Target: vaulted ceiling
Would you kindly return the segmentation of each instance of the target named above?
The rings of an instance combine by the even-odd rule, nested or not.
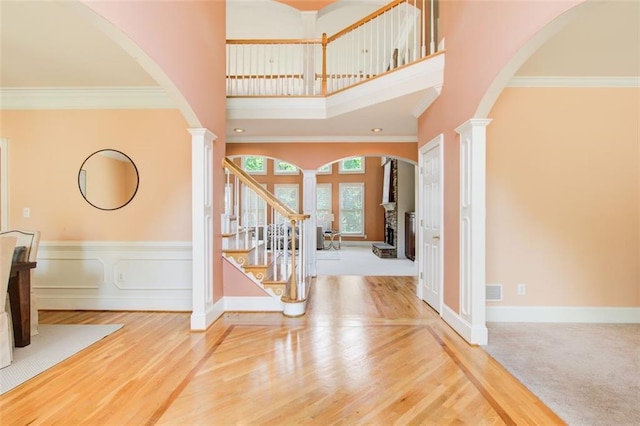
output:
[[[0,88],[70,87],[157,87],[157,83],[143,70],[139,64],[104,34],[76,16],[62,2],[48,1],[2,1],[0,3]],[[619,77],[640,75],[640,1],[610,1],[590,9],[545,44],[517,72],[516,76],[612,76]],[[356,112],[352,119],[341,118],[330,125],[325,123],[314,126],[299,120],[288,121],[286,126],[276,120],[247,120],[233,123],[227,133],[234,127],[251,127],[255,135],[280,133],[284,136],[305,135],[314,138],[348,135],[371,136],[368,129],[381,126],[376,121],[386,117],[388,121],[402,123],[392,136],[403,139],[416,135],[415,118],[408,116],[415,107],[416,98],[408,98],[393,105],[381,105]],[[349,13],[359,13],[363,16],[378,8],[385,1],[317,0],[278,0],[281,4],[278,10],[290,5],[288,15],[321,8],[327,18],[345,16]],[[232,19],[234,11],[253,3],[267,11],[270,1],[229,0],[227,4],[228,18],[228,32],[245,33],[252,30],[238,27],[238,21]],[[269,22],[269,17],[261,16],[262,21]],[[361,126],[354,130],[354,122]]]

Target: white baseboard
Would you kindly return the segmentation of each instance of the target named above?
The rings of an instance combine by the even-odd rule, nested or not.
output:
[[[183,295],[185,297],[173,297],[169,298],[155,297],[85,297],[76,295],[58,296],[37,296],[36,302],[39,310],[121,310],[144,311],[183,311],[190,312],[192,309],[191,293]]]
[[[283,306],[281,300],[277,297],[268,297],[270,296],[262,297],[249,297],[227,296],[224,299],[224,305],[225,311],[248,312],[283,312]]]
[[[443,320],[449,324],[454,330],[470,344],[479,345],[486,345],[488,342],[488,330],[485,324],[473,326],[466,321],[450,308],[443,304],[442,316]]]
[[[487,306],[486,311],[486,322],[546,322],[569,323],[640,323],[640,307],[572,307],[560,306],[556,307],[538,306]]]
[[[220,317],[224,314],[224,298],[222,298],[213,305],[203,314],[198,314],[192,313],[191,318],[191,331],[204,331]]]

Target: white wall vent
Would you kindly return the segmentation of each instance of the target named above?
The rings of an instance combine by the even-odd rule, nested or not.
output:
[[[503,300],[502,295],[502,284],[486,284],[486,301],[501,301]]]

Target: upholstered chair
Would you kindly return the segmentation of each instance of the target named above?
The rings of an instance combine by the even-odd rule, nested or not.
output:
[[[0,237],[0,368],[8,366],[13,359],[13,346],[10,317],[5,308],[12,260],[17,238],[13,237]]]
[[[24,247],[24,253],[22,261],[36,262],[40,238],[40,231],[32,231],[26,230],[14,229],[11,230],[0,232],[0,237],[7,236],[15,237],[17,240],[16,247]],[[32,336],[38,334],[38,311],[36,297],[34,289],[34,282],[33,277],[34,271],[32,268],[31,271],[30,310],[31,308],[30,318],[31,328],[30,333]],[[6,306],[7,304],[6,311],[10,312],[9,304],[7,299]]]

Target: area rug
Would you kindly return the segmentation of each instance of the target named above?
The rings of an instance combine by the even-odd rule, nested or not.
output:
[[[123,324],[97,325],[51,325],[39,324],[39,334],[31,337],[31,344],[22,348],[14,348],[14,360],[10,365],[0,370],[0,395],[8,391],[48,369],[60,362],[84,349],[121,328]]]
[[[317,259],[320,260],[340,260],[340,254],[338,251],[332,250],[324,250],[320,251],[317,251]]]
[[[545,403],[550,408],[571,426],[640,425],[640,324],[488,323],[489,335],[489,344],[483,348]]]

